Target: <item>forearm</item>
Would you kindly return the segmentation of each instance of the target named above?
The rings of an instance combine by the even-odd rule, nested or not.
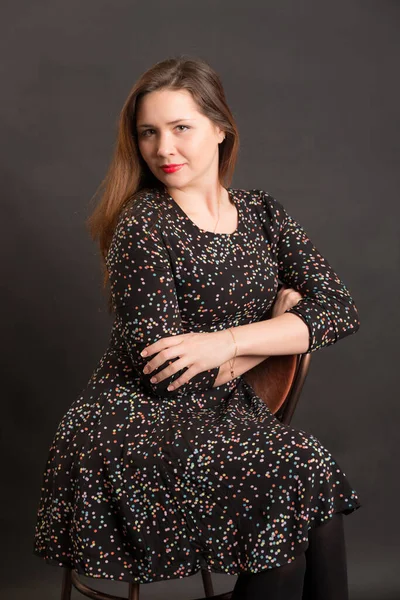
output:
[[[264,357],[268,356],[277,355],[304,354],[309,348],[310,334],[309,329],[305,322],[298,315],[291,313],[285,313],[274,318],[239,326],[233,329],[237,347],[237,357],[252,355]]]
[[[242,375],[248,371],[268,358],[268,356],[260,355],[246,355],[242,356],[236,356],[234,363],[234,378],[238,377]],[[219,372],[217,377],[214,383],[213,387],[216,387],[225,384],[233,379],[231,372],[229,360],[220,366]]]

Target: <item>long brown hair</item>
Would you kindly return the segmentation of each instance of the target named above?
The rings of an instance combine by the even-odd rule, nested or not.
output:
[[[108,287],[109,278],[105,260],[119,215],[126,203],[148,187],[162,189],[164,185],[150,170],[142,157],[137,144],[136,113],[139,100],[146,94],[160,89],[179,90],[184,89],[190,92],[200,112],[206,116],[226,133],[226,138],[219,145],[219,182],[227,188],[232,178],[239,147],[238,131],[232,114],[227,104],[222,84],[218,75],[205,60],[183,55],[158,62],[143,74],[132,88],[122,108],[117,126],[118,132],[114,153],[106,175],[91,200],[93,202],[101,191],[101,199],[86,222],[92,239],[98,241],[102,258],[103,276],[103,287]],[[111,298],[109,294],[108,301],[108,312],[112,312]]]

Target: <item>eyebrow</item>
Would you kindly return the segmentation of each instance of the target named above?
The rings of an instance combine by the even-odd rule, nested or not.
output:
[[[182,121],[190,121],[195,119],[187,118],[181,118],[183,119],[178,119],[167,123],[167,125],[172,125]],[[154,125],[148,124],[143,124],[143,123],[137,126],[138,128],[149,127],[154,127]]]

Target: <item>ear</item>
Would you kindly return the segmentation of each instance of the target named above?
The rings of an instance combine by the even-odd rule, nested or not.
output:
[[[226,137],[226,133],[220,129],[218,127],[218,144],[222,143],[225,139]]]
[[[218,139],[218,144],[219,144],[225,140],[226,134],[218,125],[214,124],[214,127],[215,133]]]

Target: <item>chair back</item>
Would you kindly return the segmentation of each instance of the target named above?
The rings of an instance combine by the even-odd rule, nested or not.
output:
[[[259,397],[265,402],[272,412],[282,423],[289,424],[294,413],[304,383],[308,373],[311,354],[270,356],[261,363],[250,370],[243,374],[243,378],[249,383]]]

